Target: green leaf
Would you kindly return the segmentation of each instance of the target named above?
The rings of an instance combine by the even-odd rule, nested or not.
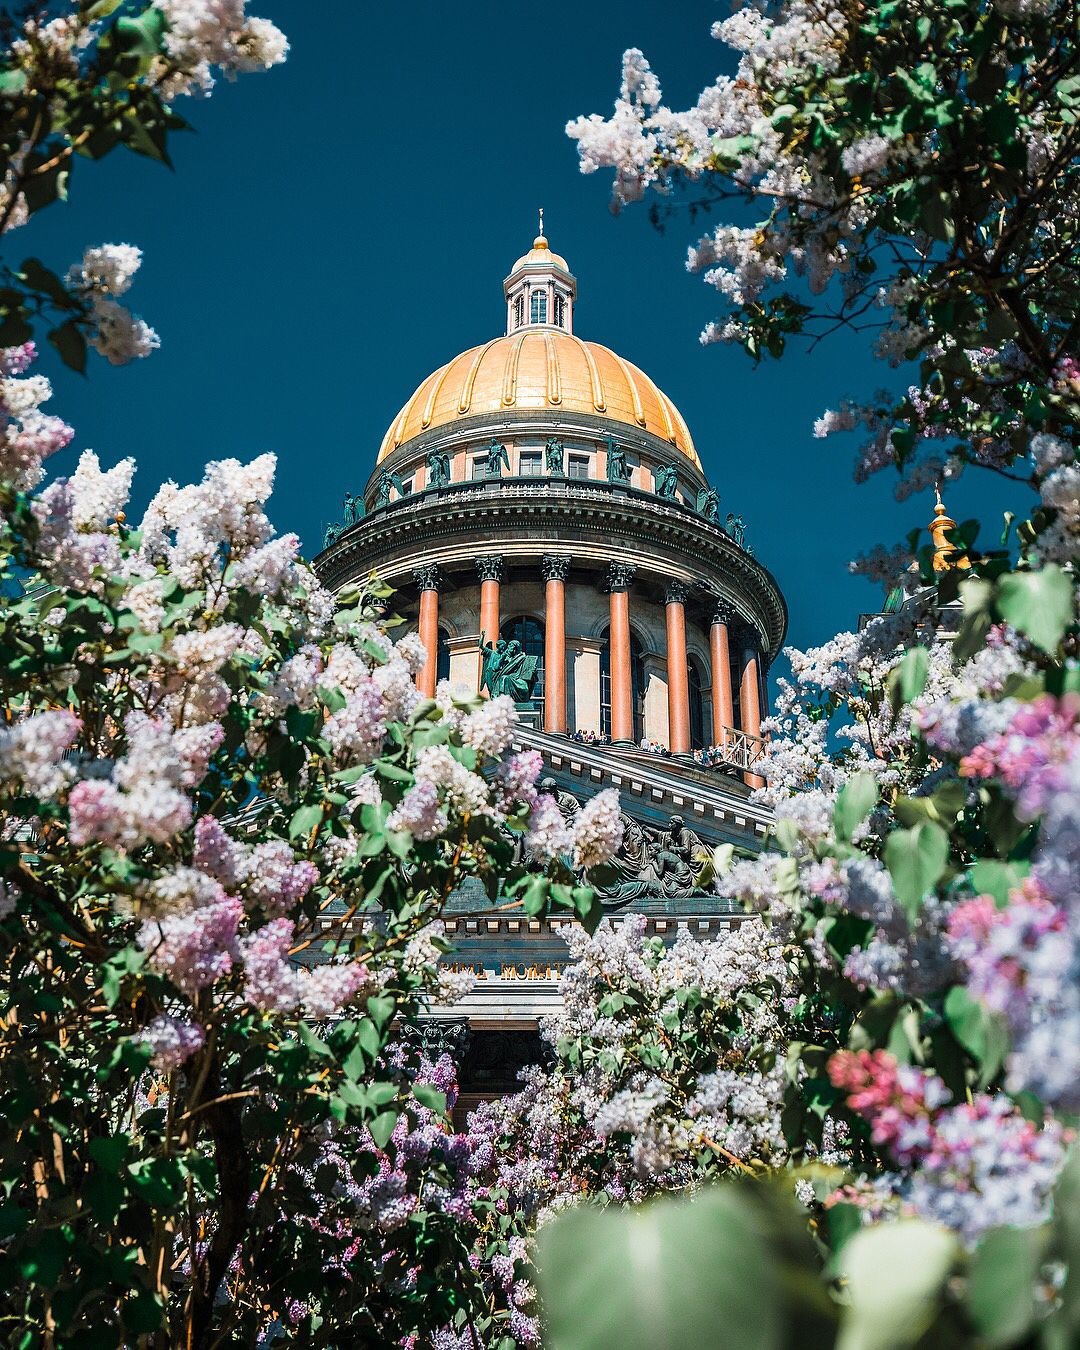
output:
[[[867,772],[860,772],[847,782],[838,795],[834,809],[834,824],[837,835],[841,840],[850,841],[856,829],[865,819],[879,799],[879,788],[874,776]]]
[[[167,27],[165,16],[160,10],[151,7],[135,18],[120,17],[116,22],[115,28],[118,44],[123,50],[142,56],[155,56],[164,50],[164,38]]]
[[[305,837],[320,824],[323,818],[323,808],[321,804],[309,804],[298,807],[289,823],[289,839]]]
[[[378,1148],[385,1148],[395,1128],[399,1114],[395,1111],[383,1111],[376,1115],[368,1124],[368,1128],[373,1140]]]
[[[445,1115],[447,1101],[446,1094],[429,1084],[421,1083],[414,1083],[412,1088],[413,1094],[420,1103],[439,1115]]]
[[[986,1086],[998,1075],[1008,1049],[1008,1037],[1002,1022],[971,996],[965,988],[958,985],[949,990],[943,1005],[945,1018],[955,1038],[977,1063],[980,1070],[978,1084],[981,1089]]]
[[[1047,1233],[1043,1228],[1001,1228],[987,1233],[980,1243],[973,1257],[967,1288],[967,1311],[984,1343],[991,1347],[1011,1345],[1022,1339],[1032,1325],[1035,1313],[1034,1291],[1046,1245]]]
[[[1052,654],[1056,651],[1067,628],[1073,621],[1074,613],[1073,581],[1059,566],[1050,564],[1036,571],[1011,573],[999,578],[996,607],[1007,622],[1045,651]]]
[[[891,707],[897,714],[903,705],[912,703],[924,691],[929,671],[929,650],[919,645],[907,651],[899,664],[888,678],[888,687]]]
[[[739,1329],[725,1344],[765,1350],[782,1345],[782,1291],[773,1260],[749,1202],[735,1186],[717,1186],[691,1201],[655,1200],[637,1207],[598,1209],[585,1204],[542,1226],[538,1240],[539,1282],[554,1350],[680,1350],[717,1345],[718,1326]]]
[[[845,1245],[838,1259],[838,1272],[845,1282],[848,1305],[837,1343],[837,1350],[888,1350],[917,1344],[937,1314],[943,1287],[961,1250],[954,1236],[943,1228],[915,1219],[899,1219],[865,1228]]]
[[[945,872],[949,853],[949,836],[939,824],[927,821],[907,830],[897,830],[890,834],[885,846],[885,860],[899,902],[911,922],[915,922],[923,901]]]
[[[999,908],[1003,908],[1007,903],[1009,891],[1019,886],[1030,869],[1030,864],[1023,862],[1009,862],[993,859],[980,859],[971,866],[971,879],[973,888],[979,893],[991,895]]]
[[[367,1001],[367,1010],[369,1015],[377,1028],[382,1032],[396,1011],[396,1000],[391,996],[381,995],[369,997]]]

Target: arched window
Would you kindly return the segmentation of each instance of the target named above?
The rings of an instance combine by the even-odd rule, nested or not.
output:
[[[690,733],[691,749],[705,749],[704,710],[701,673],[695,661],[691,659],[688,663],[688,678]]]
[[[565,298],[562,293],[556,292],[554,298],[554,323],[561,328],[565,326]]]
[[[533,291],[531,298],[531,322],[535,324],[547,324],[547,290],[538,289]]]
[[[519,294],[515,297],[514,304],[514,324],[515,328],[523,325],[525,320],[525,302],[523,294]]]
[[[436,676],[439,681],[450,678],[450,653],[449,646],[450,636],[447,630],[443,628],[438,628],[438,644],[436,664]]]
[[[529,616],[518,616],[507,620],[501,625],[500,636],[508,641],[516,640],[526,655],[537,657],[536,678],[533,688],[532,701],[542,711],[544,698],[544,627],[538,620]]]
[[[631,688],[635,743],[644,738],[644,664],[641,646],[635,634],[631,631]],[[603,632],[600,656],[600,680],[601,734],[610,737],[612,733],[611,694],[610,627]]]

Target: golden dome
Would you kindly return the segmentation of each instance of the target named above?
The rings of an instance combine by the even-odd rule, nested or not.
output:
[[[409,399],[385,435],[378,456],[379,463],[413,436],[477,416],[515,410],[584,413],[648,432],[673,446],[700,468],[700,462],[689,431],[680,413],[647,375],[609,349],[552,327],[528,327],[464,352],[430,375]]]
[[[519,258],[514,264],[510,275],[514,274],[520,267],[535,265],[560,268],[569,274],[569,268],[565,258],[551,251],[547,239],[541,234],[534,239],[532,248],[529,253]]]

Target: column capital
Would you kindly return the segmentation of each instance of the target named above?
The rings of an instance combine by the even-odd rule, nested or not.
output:
[[[504,569],[504,562],[502,557],[497,555],[489,555],[476,558],[475,564],[478,575],[481,581],[493,581],[502,582]]]
[[[667,604],[685,604],[691,588],[685,583],[675,580],[667,581],[665,597]]]
[[[728,601],[722,597],[717,596],[712,599],[712,624],[724,624],[730,628],[735,621],[736,616],[734,610]]]
[[[635,565],[623,563],[611,563],[608,568],[607,585],[609,592],[616,592],[627,591],[631,585],[637,570]]]
[[[557,554],[544,554],[541,561],[541,572],[545,581],[555,580],[565,582],[571,566],[572,560],[569,555]]]
[[[441,583],[441,573],[438,564],[429,564],[414,568],[413,573],[414,579],[419,591],[439,591]]]

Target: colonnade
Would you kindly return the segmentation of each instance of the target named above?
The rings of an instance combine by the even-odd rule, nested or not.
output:
[[[761,736],[760,654],[755,634],[748,625],[736,625],[731,611],[721,602],[716,602],[710,625],[711,705],[714,741],[719,741],[722,728],[734,728],[735,708],[731,660],[733,647],[739,658],[739,729],[751,737]],[[610,563],[606,576],[610,622],[611,740],[635,740],[631,643],[630,594],[636,571],[634,564]],[[559,733],[567,732],[565,586],[572,562],[569,554],[547,553],[541,557],[541,572],[545,585],[544,662],[545,675],[544,730]],[[690,591],[684,582],[669,581],[665,597],[669,747],[672,753],[687,753],[692,749],[685,605]],[[430,697],[435,691],[438,653],[440,568],[433,564],[413,570],[419,593],[419,632],[429,657],[417,680],[420,691]],[[500,555],[477,557],[475,564],[480,585],[480,629],[489,643],[498,639],[501,624],[500,599],[506,564]]]

